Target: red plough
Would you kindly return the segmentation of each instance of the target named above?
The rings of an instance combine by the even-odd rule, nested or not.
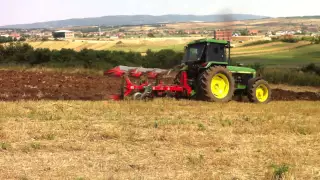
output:
[[[133,99],[138,100],[147,99],[151,99],[155,97],[162,97],[167,96],[179,98],[180,97],[189,97],[192,93],[192,88],[188,85],[187,78],[187,73],[183,71],[179,73],[176,77],[175,83],[172,85],[164,85],[160,78],[170,73],[170,71],[161,69],[142,68],[136,67],[118,66],[114,68],[106,71],[105,70],[104,75],[108,76],[112,76],[121,77],[122,79],[120,90],[120,94],[110,97],[114,100],[121,100],[127,97],[133,97]],[[139,78],[139,83],[133,83],[128,77]],[[149,82],[150,79],[155,82]]]

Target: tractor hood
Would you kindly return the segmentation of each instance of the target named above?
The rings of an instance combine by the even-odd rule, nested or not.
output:
[[[233,73],[240,73],[251,74],[255,74],[256,72],[256,70],[251,68],[246,67],[232,66],[227,66],[227,69]]]

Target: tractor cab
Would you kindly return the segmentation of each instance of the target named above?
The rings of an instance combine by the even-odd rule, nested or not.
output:
[[[222,40],[209,39],[202,39],[191,42],[185,48],[185,53],[182,62],[183,63],[190,65],[191,64],[202,64],[206,62],[214,62],[215,64],[219,64],[228,65],[230,61],[230,42]]]

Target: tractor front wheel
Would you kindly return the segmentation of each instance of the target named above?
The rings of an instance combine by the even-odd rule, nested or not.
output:
[[[251,102],[256,103],[267,103],[271,101],[271,89],[266,80],[261,79],[256,81],[249,87],[248,92],[248,97]]]
[[[234,79],[231,73],[225,67],[219,66],[216,66],[208,68],[204,73],[203,71],[202,75],[199,79],[200,83],[200,91],[202,98],[203,99],[207,101],[216,102],[227,102],[231,100],[233,96],[235,89],[235,84]]]

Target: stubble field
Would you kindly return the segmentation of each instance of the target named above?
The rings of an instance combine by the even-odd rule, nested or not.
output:
[[[105,98],[117,90],[116,81],[104,76],[67,74],[40,72],[1,71],[1,96],[0,109],[0,179],[269,179],[278,173],[283,175],[288,179],[320,179],[320,173],[320,129],[320,97],[318,88],[303,88],[273,85],[274,100],[270,104],[260,105],[233,101],[229,103],[211,103],[183,100],[159,99],[149,102],[124,101],[120,102],[109,101]]]
[[[39,101],[4,102],[0,103],[1,110],[0,121],[1,125],[0,134],[1,145],[0,152],[0,179],[7,179],[270,179],[277,173],[283,174],[288,179],[320,179],[320,138],[319,124],[320,110],[320,103],[307,101],[285,102],[275,102],[265,105],[258,105],[234,102],[226,104],[211,103],[188,101],[179,101],[158,99],[152,102],[118,102],[100,101],[96,102],[72,101]],[[278,170],[282,167],[288,170]]]

